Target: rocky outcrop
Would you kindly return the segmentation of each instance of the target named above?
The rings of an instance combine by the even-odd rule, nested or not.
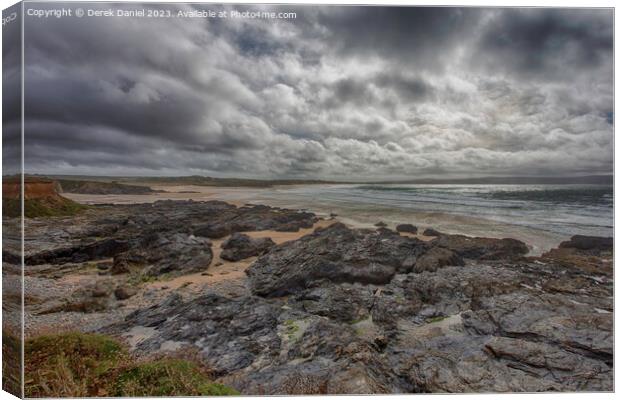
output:
[[[438,231],[432,228],[428,228],[424,230],[423,235],[426,236],[433,237],[437,237],[441,236],[441,233]]]
[[[418,230],[419,229],[415,226],[411,224],[400,224],[396,226],[396,230],[397,232],[401,232],[408,233],[417,234]]]
[[[613,248],[613,237],[596,237],[590,236],[576,235],[571,237],[569,241],[562,242],[559,246],[561,248],[572,248],[580,250],[585,250],[597,252],[606,251],[611,251]]]
[[[191,351],[213,372],[215,379],[249,395],[292,394],[556,391],[613,391],[613,259],[608,239],[578,237],[538,257],[527,257],[527,247],[519,241],[443,234],[428,242],[387,229],[351,229],[339,222],[278,246],[266,241],[262,245],[240,231],[302,229],[317,219],[313,214],[260,206],[237,207],[221,202],[167,201],[129,206],[96,206],[68,221],[58,219],[52,224],[33,220],[27,243],[39,244],[25,249],[30,262],[24,274],[41,293],[51,287],[55,293],[51,300],[28,306],[34,314],[64,313],[88,320],[101,315],[110,316],[111,326],[91,325],[93,330],[129,338],[137,334],[142,340],[128,340],[139,355],[155,356],[168,350]],[[211,240],[196,233],[209,226],[231,236],[222,252],[230,259],[259,256],[247,270],[247,279],[237,272],[233,281],[218,288],[209,276],[207,284],[165,288],[132,282],[134,275],[110,275],[137,270],[149,278],[198,272],[208,268],[213,256]],[[90,271],[94,281],[59,291],[60,272]]]
[[[223,250],[220,256],[222,259],[230,261],[238,261],[247,258],[264,254],[276,244],[269,238],[251,238],[245,234],[235,233],[221,245]]]
[[[464,261],[458,254],[451,250],[441,247],[433,247],[416,260],[413,270],[415,272],[429,271],[433,272],[442,267],[447,266],[460,266],[464,265]]]
[[[466,261],[465,265],[444,267],[433,271],[397,273],[385,284],[339,282],[322,278],[286,297],[268,299],[261,296],[224,297],[210,293],[185,301],[176,294],[160,305],[134,312],[121,324],[106,328],[108,332],[123,333],[134,327],[149,327],[153,333],[138,344],[138,351],[150,354],[171,346],[194,346],[223,382],[247,394],[404,393],[419,392],[471,392],[611,390],[613,369],[611,280],[575,268],[567,278],[581,281],[579,292],[550,290],[552,283],[567,275],[556,263],[537,261]],[[348,230],[336,225],[330,235],[350,235],[367,244],[372,241],[365,231]],[[317,240],[330,231],[329,227],[310,236]],[[378,234],[384,240],[392,237],[384,233]]]
[[[526,254],[529,250],[526,244],[518,240],[509,238],[505,239],[470,237],[462,235],[440,235],[436,242],[437,246],[449,249],[453,251],[463,258],[488,260],[511,259],[517,258]]]
[[[181,233],[171,234],[164,234],[154,233],[144,238],[130,250],[114,257],[114,261],[111,272],[115,274],[127,272],[133,267],[137,266],[143,268],[145,275],[156,276],[171,272],[182,273],[188,273],[204,271],[208,268],[213,258],[213,253],[211,249],[211,242],[207,239]]]
[[[45,251],[24,257],[25,265],[52,264],[62,264],[72,262],[82,262],[101,259],[111,257],[128,250],[129,246],[128,242],[122,240],[112,239],[104,239],[88,244]]]
[[[232,209],[224,209],[213,215],[209,222],[202,224],[194,224],[193,231],[195,235],[211,238],[222,238],[235,232],[272,230],[296,232],[304,228],[311,228],[319,219],[312,213],[273,208],[265,206],[258,205],[256,206],[248,206]]]
[[[309,287],[323,280],[339,283],[387,284],[397,271],[406,271],[412,269],[418,256],[427,251],[427,246],[421,241],[413,238],[401,237],[397,233],[384,229],[378,231],[372,230],[356,230],[347,228],[344,224],[336,223],[324,229],[318,229],[312,234],[295,241],[285,243],[275,247],[267,254],[259,258],[247,271],[252,292],[264,296],[280,296],[296,292]]]
[[[267,254],[256,261],[247,272],[253,293],[264,296],[280,296],[297,292],[306,288],[314,286],[324,280],[337,283],[388,284],[396,273],[431,271],[447,266],[457,266],[464,265],[464,258],[483,260],[510,259],[525,254],[528,250],[524,243],[511,239],[472,238],[458,235],[444,235],[428,244],[415,238],[403,237],[397,233],[384,228],[373,230],[351,229],[340,223],[336,223],[324,229],[318,229],[312,234],[295,241],[276,246]]]

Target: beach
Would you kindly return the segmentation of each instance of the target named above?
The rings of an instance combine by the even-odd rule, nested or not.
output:
[[[30,343],[50,335],[60,338],[97,334],[118,342],[139,363],[159,357],[191,357],[209,368],[212,379],[245,394],[344,393],[391,393],[423,391],[498,391],[522,375],[509,366],[516,362],[550,378],[519,381],[511,390],[569,390],[581,384],[593,390],[609,390],[611,382],[611,330],[613,271],[611,238],[576,235],[532,256],[533,246],[511,237],[502,222],[460,215],[369,205],[368,200],[337,204],[325,191],[344,190],[330,185],[300,185],[249,189],[190,186],[162,186],[147,194],[53,194],[86,205],[71,215],[25,218],[25,339]],[[535,364],[530,355],[539,353],[574,358],[571,368]],[[473,367],[480,378],[474,386],[463,378],[446,381],[425,373],[440,368],[456,376]],[[4,268],[4,281],[18,288],[21,277],[18,269]],[[569,339],[576,341],[568,351],[555,343]],[[484,233],[492,223],[498,225],[497,237]],[[408,368],[413,350],[420,370]],[[542,336],[541,343],[523,339]],[[472,354],[474,358],[465,365],[462,360]],[[515,338],[503,332],[521,332]],[[490,320],[498,312],[506,317]],[[395,373],[405,378],[393,381]]]
[[[423,230],[428,227],[447,233],[474,236],[518,239],[529,245],[531,255],[540,255],[576,234],[607,236],[612,234],[612,212],[613,194],[611,187],[594,185],[379,185],[292,185],[257,188],[183,185],[179,186],[164,185],[151,187],[160,192],[144,195],[92,195],[67,193],[66,197],[84,204],[110,203],[117,204],[131,204],[168,199],[173,200],[223,200],[237,205],[250,204],[262,204],[287,208],[309,210],[324,218],[334,214],[341,221],[352,227],[371,228],[378,222],[382,222],[392,229],[400,223],[410,223]]]

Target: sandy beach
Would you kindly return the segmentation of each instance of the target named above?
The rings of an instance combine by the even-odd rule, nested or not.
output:
[[[351,202],[335,202],[313,197],[301,198],[294,195],[297,191],[310,190],[330,190],[338,185],[290,185],[261,188],[245,187],[227,187],[184,185],[174,186],[161,185],[152,187],[158,193],[142,194],[103,195],[64,193],[65,197],[83,204],[131,204],[150,203],[160,200],[190,200],[199,201],[220,200],[239,206],[247,204],[259,204],[292,209],[307,210],[327,219],[331,215],[337,215],[338,220],[351,227],[373,229],[378,222],[384,222],[388,228],[393,229],[400,223],[411,223],[417,226],[421,232],[426,228],[433,228],[445,233],[484,237],[505,238],[514,238],[525,242],[530,248],[530,255],[539,255],[568,239],[569,235],[540,230],[479,217],[442,212],[433,212],[411,209],[398,209],[386,206],[366,206],[362,203]],[[423,240],[433,239],[415,235]]]

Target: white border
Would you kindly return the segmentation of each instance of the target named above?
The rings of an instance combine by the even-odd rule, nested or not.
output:
[[[438,1],[428,0],[424,1],[388,0],[369,0],[365,1],[347,0],[312,0],[293,0],[285,1],[271,0],[267,1],[252,0],[235,1],[205,1],[200,3],[211,3],[218,4],[225,3],[262,4],[266,3],[277,4],[360,4],[413,6],[417,5],[432,6],[517,7],[614,7],[614,22],[616,17],[615,2],[610,0],[592,0],[588,1],[566,0],[562,1],[558,0],[536,1],[527,0],[515,1],[470,0],[450,1]],[[588,400],[608,399],[615,398],[615,393],[570,393],[566,394],[546,393],[542,394],[465,394],[450,395],[434,394],[424,395],[442,398],[450,398],[446,396],[456,396],[460,399],[466,400],[479,399],[509,398],[514,400],[541,398],[552,400],[553,399],[581,400],[587,396]],[[620,212],[616,206],[618,176],[620,172],[620,167],[614,162],[614,221],[618,219]],[[373,395],[372,399],[388,400],[398,398],[412,398],[417,395]],[[618,28],[614,23],[614,78],[616,69],[617,44],[615,40],[618,35]],[[179,0],[149,0],[142,3],[187,3]],[[14,0],[0,0],[0,7],[4,9],[16,3]],[[16,398],[6,392],[0,391],[0,400]],[[618,310],[618,297],[614,286],[614,310]],[[616,226],[614,223],[614,248],[619,250],[616,232]],[[294,399],[316,399],[318,396],[295,396]],[[339,399],[359,399],[360,396],[338,396]],[[614,388],[618,378],[618,368],[614,367]],[[614,134],[615,132],[615,112],[617,100],[614,95]],[[618,335],[614,335],[614,349],[617,348]],[[614,94],[618,85],[616,80],[614,80]],[[84,2],[77,0],[68,0],[63,2]],[[259,397],[244,397],[240,399],[255,399]],[[617,357],[614,351],[614,364],[616,364]],[[617,252],[614,258],[614,264],[618,259]],[[0,35],[0,50],[1,48],[1,33]],[[614,160],[616,152],[614,145]],[[0,81],[0,94],[2,85]],[[0,162],[0,175],[2,166]],[[0,231],[0,244],[2,235]],[[2,142],[0,135],[0,147]],[[614,273],[614,281],[617,274]]]

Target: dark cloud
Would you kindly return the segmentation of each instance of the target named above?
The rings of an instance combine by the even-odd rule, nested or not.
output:
[[[2,103],[3,141],[3,149],[2,153],[4,174],[15,174],[20,172],[22,164],[21,155],[21,48],[21,21],[17,16],[20,10],[19,5],[15,5],[3,11],[2,15],[8,22],[2,26],[3,40],[2,78],[3,82],[2,93],[3,99]]]
[[[448,175],[609,173],[612,169],[613,95],[612,78],[612,13],[608,10],[273,6],[209,5],[214,10],[272,10],[298,13],[295,20],[147,19],[104,18],[26,19],[26,164],[29,172],[47,173],[159,175],[202,174],[222,176],[333,178],[400,178],[438,174]],[[174,9],[194,10],[204,6],[174,5]]]
[[[537,77],[541,75],[546,79],[562,77],[581,69],[594,69],[609,61],[613,46],[613,14],[608,10],[560,9],[507,9],[496,13],[484,29],[476,56],[485,61],[489,66],[506,70],[529,77]]]

